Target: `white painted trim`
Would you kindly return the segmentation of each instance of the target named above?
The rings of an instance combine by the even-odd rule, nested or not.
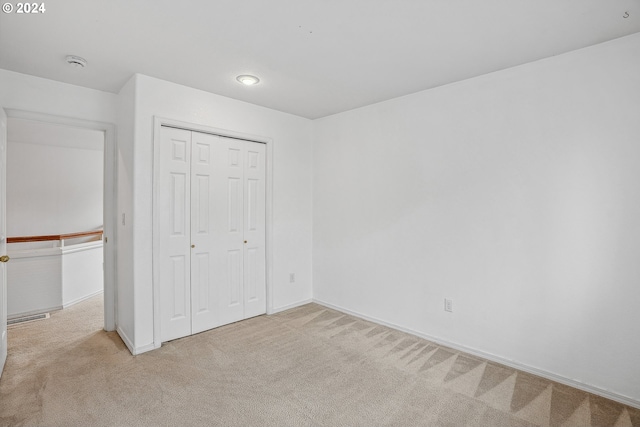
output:
[[[158,185],[160,178],[159,168],[160,160],[160,153],[159,146],[161,139],[161,128],[163,121],[154,116],[154,128],[152,145],[153,155],[152,174],[153,178],[152,195],[152,286],[153,308],[153,333],[154,345],[161,346],[161,324],[160,309],[161,305],[159,280],[160,276],[158,256],[159,256],[159,241],[158,237],[160,234],[159,224],[158,205],[159,194]]]
[[[526,365],[513,360],[507,359],[497,355],[472,348],[437,337],[426,334],[389,322],[351,310],[314,298],[312,301],[318,304],[371,322],[389,327],[424,339],[439,345],[453,349],[491,361],[538,376],[597,395],[613,400],[626,405],[640,409],[640,402],[632,398],[588,384],[572,379],[566,378],[556,374],[537,368]]]
[[[2,105],[0,105],[0,155],[2,164],[0,166],[1,171],[0,179],[0,251],[4,252],[8,249],[6,242],[6,188],[6,176],[7,160],[6,153],[8,149],[8,136],[7,121],[8,117]],[[8,356],[7,326],[7,313],[8,309],[7,300],[7,268],[3,262],[0,268],[0,379],[2,376],[4,367]],[[0,253],[1,256],[6,254]]]
[[[61,256],[62,252],[60,246],[55,248],[47,248],[31,249],[27,249],[12,251],[7,251],[8,255],[13,259],[32,258],[40,257]]]
[[[37,121],[100,131],[104,132],[104,141],[103,220],[104,238],[108,240],[103,254],[104,262],[104,330],[109,331],[116,330],[116,292],[115,279],[117,275],[116,254],[117,232],[117,209],[116,179],[117,175],[116,148],[116,126],[111,123],[60,116],[13,109],[5,109],[8,117]]]
[[[157,346],[153,343],[152,343],[136,348],[132,353],[134,356],[154,350],[160,347],[161,346]]]
[[[269,138],[263,141],[266,145],[266,170],[265,203],[265,219],[266,223],[265,236],[265,257],[266,279],[266,314],[270,314],[274,312],[273,267],[274,242],[273,233],[273,206],[274,184],[274,174],[273,151],[274,147],[273,140]]]
[[[84,296],[68,302],[64,304],[62,308],[65,309],[98,295],[103,293],[105,291],[101,290],[100,290]]]
[[[273,142],[272,138],[203,125],[154,116],[154,129],[152,141],[153,158],[152,173],[153,178],[152,201],[152,241],[153,319],[154,341],[152,347],[145,351],[161,347],[160,312],[159,267],[157,257],[159,253],[159,243],[157,238],[159,234],[158,207],[157,209],[159,173],[158,167],[160,160],[159,146],[161,138],[160,132],[162,125],[186,130],[212,134],[262,143],[266,145],[266,226],[265,262],[266,266],[266,314],[274,314],[273,303],[273,175]]]
[[[83,243],[74,245],[66,246],[60,248],[62,255],[73,253],[86,251],[94,249],[103,248],[103,243],[101,239],[100,241],[96,241]]]
[[[80,244],[62,247],[46,248],[23,249],[11,251],[7,251],[10,257],[15,259],[54,256],[59,256],[67,254],[86,251],[103,247],[103,241],[95,241],[93,242],[88,242]]]
[[[295,308],[314,302],[313,298],[301,301],[297,302],[283,306],[276,308],[274,308],[272,312],[267,314],[274,314],[291,309]]]
[[[123,330],[118,326],[116,329],[116,331],[132,355],[135,355],[134,347],[132,342]]]
[[[7,320],[11,320],[22,317],[30,316],[52,312],[58,311],[63,309],[63,306],[59,305],[61,306],[53,306],[49,308],[47,308],[18,313],[7,316]]]
[[[131,354],[131,355],[136,356],[141,354],[155,349],[161,347],[151,343],[137,348],[133,345],[132,341],[122,329],[118,325],[116,331],[127,348]]]

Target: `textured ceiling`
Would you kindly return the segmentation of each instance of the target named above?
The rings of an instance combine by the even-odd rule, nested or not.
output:
[[[320,117],[552,56],[640,31],[640,0],[329,0],[193,0],[189,1],[113,0],[57,0],[45,3],[46,11],[40,14],[0,13],[0,68],[115,93],[135,73],[140,73],[308,118]],[[243,87],[234,80],[238,74],[256,74],[262,82],[254,87]],[[69,54],[85,57],[89,64],[85,69],[73,69],[63,59]]]

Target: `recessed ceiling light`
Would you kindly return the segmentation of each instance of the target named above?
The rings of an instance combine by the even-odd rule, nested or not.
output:
[[[87,61],[83,58],[76,56],[70,55],[66,57],[66,62],[70,65],[77,68],[82,68],[86,67],[87,63]]]
[[[239,82],[245,85],[250,86],[258,84],[260,80],[259,79],[258,77],[250,75],[240,75],[235,79]]]

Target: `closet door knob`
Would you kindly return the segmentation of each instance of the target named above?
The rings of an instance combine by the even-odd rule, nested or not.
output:
[[[10,259],[10,257],[6,255],[2,256],[0,256],[0,262],[5,263],[9,261]]]

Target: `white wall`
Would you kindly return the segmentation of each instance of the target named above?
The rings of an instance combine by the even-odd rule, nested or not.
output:
[[[62,309],[82,301],[103,291],[103,245],[101,240],[75,244],[70,246],[33,249],[11,249],[8,253],[12,259],[7,270],[7,312],[9,317],[17,317]]]
[[[314,299],[474,350],[628,397],[640,404],[637,362],[640,356],[640,312],[638,306],[640,275],[640,34],[582,50],[317,120],[314,124],[313,257]],[[453,313],[443,312],[443,298],[453,298]]]
[[[133,168],[131,173],[133,209],[131,221],[133,229],[133,276],[135,324],[134,343],[136,351],[148,350],[153,347],[152,227],[153,127],[155,116],[260,136],[273,139],[274,195],[273,222],[273,300],[275,310],[310,300],[311,295],[311,121],[291,115],[138,74],[135,80],[135,134],[132,153],[126,154],[133,157]],[[289,272],[296,273],[296,283],[289,283]]]
[[[7,316],[11,318],[57,310],[63,308],[62,262],[60,247],[34,250],[14,251],[8,252],[11,258],[10,262],[7,266]]]
[[[64,308],[85,300],[90,297],[103,292],[103,243],[100,241],[86,243],[73,245],[68,247],[61,248],[61,254],[60,259],[62,267],[62,304]]]
[[[103,223],[103,151],[8,141],[7,154],[7,228],[8,236],[19,236],[60,234],[84,231],[101,228]]]
[[[50,80],[0,69],[0,107],[80,119],[116,123],[116,111],[117,95],[109,93]]]
[[[133,154],[135,115],[135,86],[136,76],[133,76],[123,87],[118,95],[117,148],[117,218],[116,225],[118,238],[116,256],[117,273],[116,282],[116,303],[117,331],[130,350],[134,350],[135,328],[133,271],[134,266],[133,253],[133,229],[132,225],[133,211]],[[122,216],[124,213],[124,225]]]

